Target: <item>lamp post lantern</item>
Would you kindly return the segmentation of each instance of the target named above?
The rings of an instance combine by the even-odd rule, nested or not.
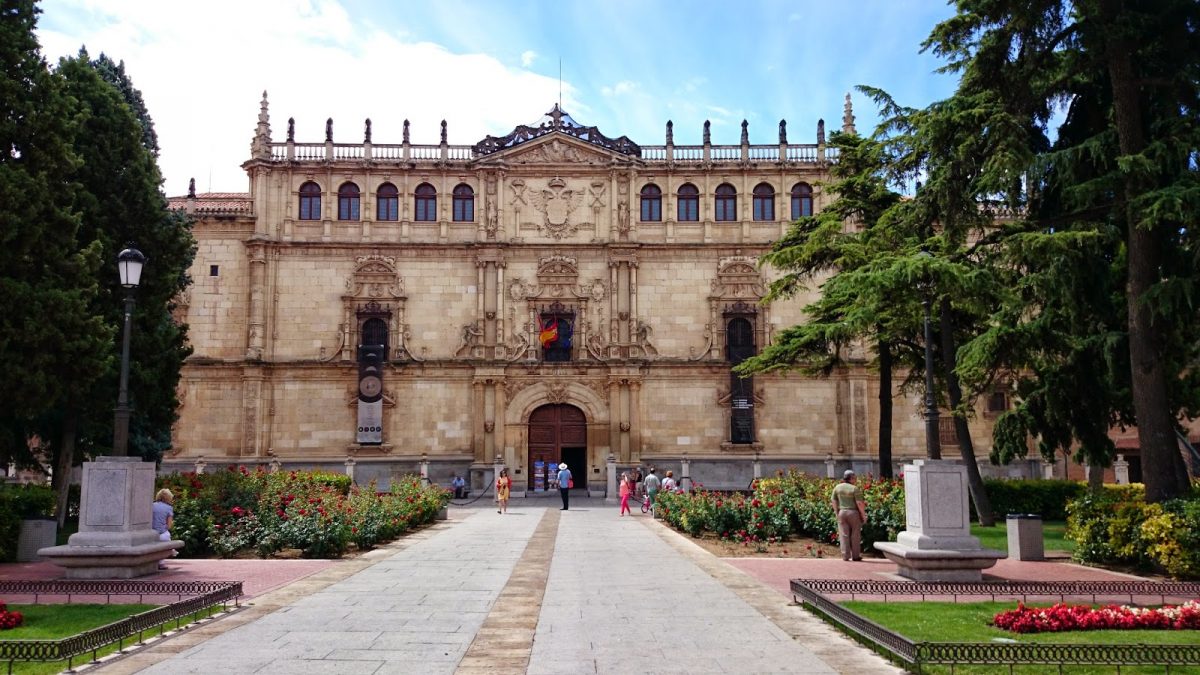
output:
[[[142,270],[146,257],[138,250],[130,246],[118,254],[118,266],[121,284],[125,289],[123,338],[118,400],[115,415],[113,450],[113,456],[126,456],[127,452],[130,411],[128,400],[128,381],[131,323],[131,318],[134,307],[134,294],[139,284]]]
[[[931,459],[941,459],[941,453],[939,431],[939,413],[936,403],[934,387],[933,354],[931,316],[931,307],[932,303],[930,283],[927,279],[920,284],[924,314],[925,388],[924,402],[925,406],[925,425],[927,457]],[[917,256],[927,260],[933,257],[926,251],[921,251]]]

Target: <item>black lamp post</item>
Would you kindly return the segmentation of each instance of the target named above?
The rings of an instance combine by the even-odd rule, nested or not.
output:
[[[925,419],[927,458],[932,459],[941,459],[939,428],[939,412],[936,404],[934,387],[933,354],[931,316],[931,307],[932,303],[930,282],[927,277],[920,285],[924,315],[925,385]],[[921,251],[917,256],[927,260],[933,257],[926,251]]]
[[[118,257],[118,264],[121,284],[126,290],[124,305],[124,322],[122,352],[118,399],[115,415],[113,450],[113,456],[127,456],[127,451],[130,410],[128,400],[128,381],[131,323],[131,318],[134,307],[134,293],[139,284],[142,270],[146,257],[136,248],[130,247],[121,251]]]

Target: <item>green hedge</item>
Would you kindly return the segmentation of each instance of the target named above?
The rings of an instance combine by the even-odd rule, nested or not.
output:
[[[14,562],[16,558],[21,521],[28,518],[48,517],[53,515],[55,504],[54,493],[49,486],[35,485],[0,485],[0,562]]]
[[[1086,484],[1078,481],[1033,479],[985,479],[984,484],[995,517],[998,521],[1004,519],[1008,513],[1037,514],[1047,521],[1061,521],[1067,519],[1066,508],[1070,501],[1080,498],[1087,490]],[[978,520],[972,503],[971,512],[973,520]]]

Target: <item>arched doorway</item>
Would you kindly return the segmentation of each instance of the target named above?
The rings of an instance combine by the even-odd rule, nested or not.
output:
[[[529,491],[543,491],[556,488],[557,464],[566,461],[571,471],[576,489],[586,488],[587,474],[586,419],[583,411],[574,406],[566,404],[549,404],[537,408],[530,414],[529,423],[528,443]]]

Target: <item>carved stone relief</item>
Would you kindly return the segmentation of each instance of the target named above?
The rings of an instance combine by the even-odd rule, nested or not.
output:
[[[528,191],[529,200],[533,207],[542,217],[537,225],[540,233],[547,234],[555,239],[559,239],[573,235],[577,232],[580,223],[571,217],[584,201],[584,192],[570,187],[564,179],[556,177],[548,181],[545,188]]]

